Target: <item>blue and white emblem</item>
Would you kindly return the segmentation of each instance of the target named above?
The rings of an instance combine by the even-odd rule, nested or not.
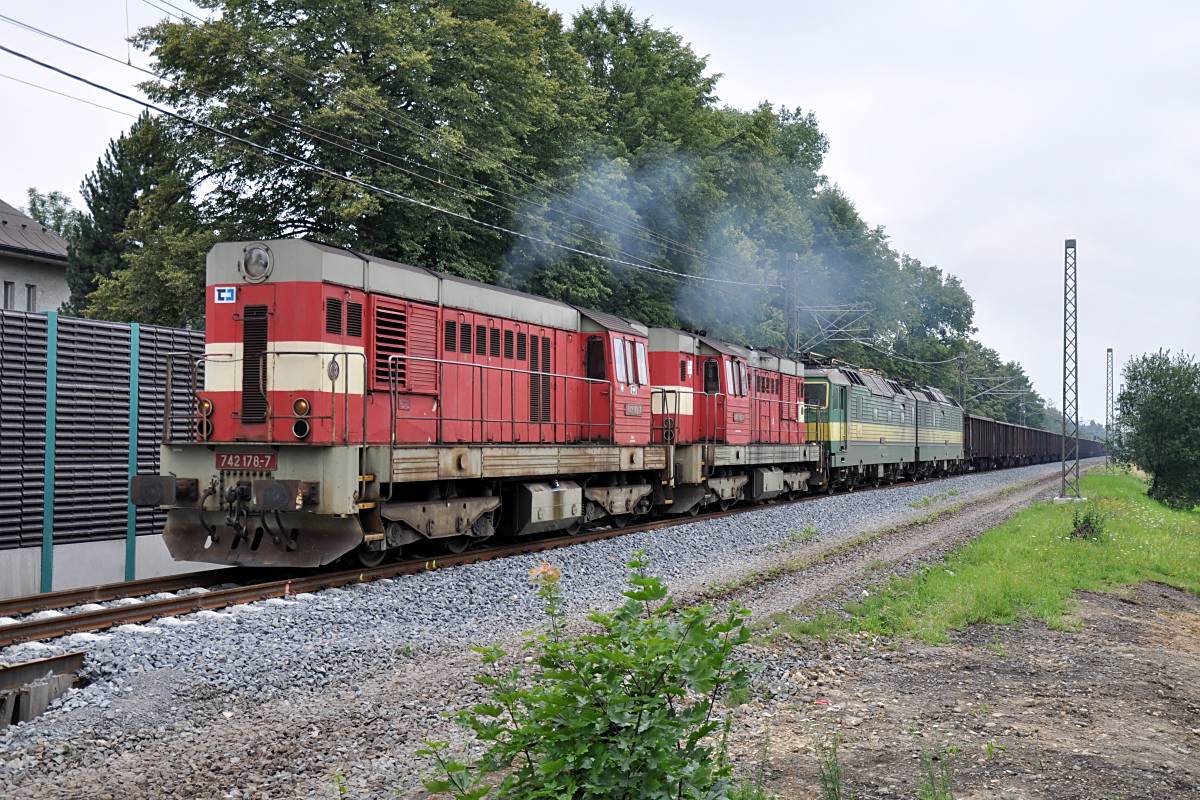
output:
[[[231,304],[236,302],[236,287],[214,287],[214,301],[218,304]]]

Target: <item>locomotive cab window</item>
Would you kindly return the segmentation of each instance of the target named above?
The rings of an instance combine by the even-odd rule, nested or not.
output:
[[[714,395],[720,393],[720,388],[719,367],[716,359],[710,359],[704,362],[704,381],[703,385],[705,394]]]
[[[804,401],[806,405],[822,408],[828,408],[828,384],[821,382],[807,383],[804,386]]]
[[[638,374],[633,341],[625,340],[624,344],[626,355],[626,362],[628,374],[628,383],[634,386],[639,385],[644,382],[644,377]]]
[[[606,380],[605,347],[603,337],[597,337],[588,338],[585,357],[586,377],[591,380]]]
[[[648,367],[646,346],[642,341],[635,343],[636,358],[641,384],[650,384],[650,375]]]
[[[626,360],[626,353],[623,339],[615,337],[613,339],[614,363],[614,380],[620,383],[630,383],[628,376]]]

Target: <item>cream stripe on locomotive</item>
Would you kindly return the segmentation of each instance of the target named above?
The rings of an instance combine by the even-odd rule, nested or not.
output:
[[[266,391],[307,392],[345,392],[356,395],[364,394],[365,347],[327,342],[283,341],[270,343],[265,359],[266,373]],[[243,347],[241,342],[207,343],[205,349],[205,392],[227,392],[240,391],[242,387]],[[330,361],[338,361],[337,381],[331,381],[329,371]]]
[[[677,414],[681,416],[690,416],[694,414],[694,389],[686,386],[666,385],[664,386],[653,386],[651,395],[652,413],[657,414]]]
[[[961,430],[934,429],[922,429],[919,434],[920,443],[925,444],[940,444],[961,445],[963,442],[963,435]]]

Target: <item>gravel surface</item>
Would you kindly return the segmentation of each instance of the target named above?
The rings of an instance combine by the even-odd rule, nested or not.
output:
[[[679,596],[695,596],[713,585],[735,583],[795,553],[829,549],[869,531],[927,518],[931,513],[1058,473],[1057,463],[960,477],[883,490],[838,495],[588,544],[395,579],[133,625],[98,634],[78,634],[52,643],[19,645],[0,651],[0,662],[20,661],[73,649],[86,650],[88,687],[70,693],[40,719],[0,731],[0,796],[10,789],[39,794],[37,786],[54,786],[67,796],[267,796],[330,796],[329,764],[371,762],[401,786],[419,770],[395,744],[395,739],[438,728],[441,713],[471,698],[470,669],[476,662],[465,645],[508,639],[542,622],[540,608],[528,582],[528,571],[545,559],[562,566],[564,595],[574,613],[613,603],[624,584],[625,562],[640,548]],[[330,728],[360,725],[363,752],[319,753]],[[176,742],[196,740],[196,765],[161,763],[180,758]],[[113,768],[142,778],[114,779]],[[296,763],[301,752],[312,766]],[[195,777],[190,788],[180,775]]]

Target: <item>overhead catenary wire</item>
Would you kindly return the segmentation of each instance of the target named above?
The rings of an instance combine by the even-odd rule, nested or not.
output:
[[[0,50],[51,71],[197,128],[207,131],[273,157],[381,195],[499,232],[576,254],[615,264],[687,280],[694,280],[719,284],[766,288],[776,288],[775,284],[755,283],[682,273],[664,268],[645,265],[596,253],[477,219],[467,214],[455,211],[393,191],[280,151],[275,148],[257,143],[204,122],[192,119],[175,111],[109,87],[1,44]]]
[[[567,192],[530,175],[514,165],[506,163],[483,151],[464,143],[447,142],[437,138],[428,130],[396,114],[381,102],[372,98],[361,99],[351,94],[347,100],[361,108],[368,108],[388,120],[416,135],[434,142],[440,146],[448,146],[461,152],[474,154],[532,187],[542,189],[580,209],[603,215],[602,210],[581,201]],[[630,227],[652,237],[656,244],[692,257],[705,260],[714,265],[722,263],[701,250],[672,238],[640,223],[631,222]],[[281,61],[268,62],[254,49],[247,47],[244,51],[249,57],[269,68],[274,68],[311,85],[317,75],[310,70],[306,76]],[[210,21],[174,6],[183,16],[167,11],[150,0],[141,0],[146,4],[181,22],[195,21],[203,24]],[[604,221],[578,215],[556,207],[554,212],[582,220],[601,227],[608,227]],[[534,203],[550,211],[548,203]],[[635,235],[640,241],[651,243],[641,235]],[[488,186],[491,191],[501,191]],[[478,183],[471,179],[459,179]],[[737,269],[736,265],[724,264]]]
[[[957,360],[960,356],[956,355],[947,359],[927,361],[914,359],[910,358],[882,349],[867,341],[862,339],[851,339],[850,341],[864,346],[891,358],[913,364],[929,366],[951,363]]]
[[[645,259],[606,242],[572,231],[566,230],[552,222],[540,218],[528,211],[513,207],[444,183],[437,179],[388,160],[354,149],[358,147],[411,163],[405,157],[305,123],[293,125],[290,121],[275,114],[254,109],[243,103],[229,102],[229,105],[296,134],[309,137],[386,166],[464,197],[505,211],[513,215],[526,217],[543,222],[548,226],[587,243],[604,248],[623,257],[650,267],[654,266]],[[167,79],[144,67],[124,62],[112,55],[0,13],[0,20],[66,45],[177,86],[178,82]],[[423,164],[416,164],[421,168],[476,184],[487,190],[520,200],[513,195]],[[217,99],[215,95],[196,89],[190,90],[210,100]]]

